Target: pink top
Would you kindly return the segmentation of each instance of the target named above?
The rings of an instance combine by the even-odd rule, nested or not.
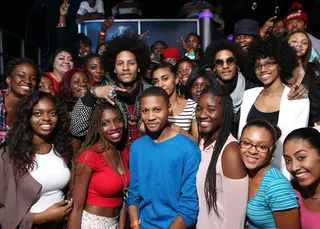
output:
[[[213,148],[215,144],[215,141],[205,149],[203,149],[204,139],[202,139],[199,144],[200,146],[202,157],[196,178],[196,183],[199,201],[199,213],[198,217],[197,228],[204,229],[243,229],[245,223],[247,199],[248,197],[248,187],[249,181],[248,176],[242,179],[231,179],[224,176],[222,168],[221,158],[223,153],[220,154],[217,162],[216,169],[217,179],[216,177],[217,199],[217,206],[219,217],[213,209],[209,214],[204,191],[204,187],[207,171],[211,160]],[[230,134],[221,152],[223,152],[224,148],[231,142],[237,142],[237,140]]]
[[[309,210],[305,207],[303,203],[303,199],[299,191],[295,190],[296,193],[298,197],[298,201],[300,206],[300,215],[301,225],[303,229],[319,229],[320,227],[320,212],[313,212]]]

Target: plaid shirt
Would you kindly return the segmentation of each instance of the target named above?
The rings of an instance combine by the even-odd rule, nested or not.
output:
[[[6,110],[4,102],[4,97],[7,91],[5,88],[4,90],[0,90],[0,144],[2,144],[5,140],[7,134],[9,130],[9,126],[7,126],[5,122],[6,120]]]
[[[140,137],[139,134],[138,126],[138,122],[137,121],[134,125],[130,125],[128,122],[128,134],[127,143],[128,147],[130,147],[134,140],[138,139]],[[128,108],[129,113],[132,114],[134,113],[135,105],[134,103],[133,105],[129,105]]]

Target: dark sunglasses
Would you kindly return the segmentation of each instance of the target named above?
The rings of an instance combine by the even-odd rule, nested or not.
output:
[[[233,57],[229,57],[225,60],[221,59],[216,59],[214,62],[215,67],[220,68],[222,68],[225,62],[226,62],[228,66],[234,66],[236,63],[236,59]]]

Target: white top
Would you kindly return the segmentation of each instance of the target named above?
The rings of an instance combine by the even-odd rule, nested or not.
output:
[[[82,16],[88,13],[102,13],[104,15],[105,13],[104,8],[104,4],[102,0],[96,0],[96,3],[94,7],[90,7],[88,2],[86,1],[82,1],[77,12],[77,14],[82,15]]]
[[[281,98],[279,116],[277,125],[280,129],[282,133],[280,138],[276,144],[276,149],[274,155],[274,160],[272,163],[272,165],[282,172],[290,181],[291,175],[286,169],[285,162],[283,156],[283,142],[287,135],[292,131],[296,129],[309,126],[308,125],[310,106],[309,99],[292,100],[288,100],[287,96],[290,90],[286,85]],[[238,138],[239,140],[243,127],[245,126],[248,114],[251,108],[255,102],[257,98],[263,89],[263,87],[257,87],[245,91],[244,94],[243,101],[241,105],[240,115],[240,119],[238,133]]]
[[[183,111],[183,112],[176,116],[169,116],[168,119],[170,123],[180,126],[183,129],[188,132],[190,132],[192,122],[196,120],[195,113],[195,111],[197,104],[194,100],[188,98],[186,106]]]
[[[30,212],[35,213],[39,213],[45,210],[49,207],[58,202],[64,200],[64,195],[62,191],[68,184],[70,179],[70,170],[66,165],[61,157],[54,153],[52,145],[51,151],[47,154],[36,154],[35,159],[37,165],[35,165],[34,170],[29,172],[36,181],[42,185],[41,196],[39,200],[31,207]]]

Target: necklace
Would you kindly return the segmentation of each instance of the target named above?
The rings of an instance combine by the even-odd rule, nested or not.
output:
[[[123,160],[122,159],[120,152],[117,150],[118,153],[120,158],[121,162],[124,172],[125,173],[121,174],[116,165],[109,152],[108,150],[108,154],[113,164],[121,178],[122,182],[124,186],[123,191],[122,189],[124,196],[124,200],[126,200],[128,196],[127,180],[126,177],[126,171]]]

